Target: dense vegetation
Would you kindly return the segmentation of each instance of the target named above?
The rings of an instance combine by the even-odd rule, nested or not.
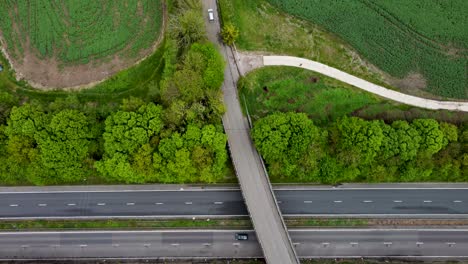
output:
[[[202,19],[200,1],[179,0],[174,2],[168,35],[163,45],[155,54],[139,65],[124,71],[90,91],[76,93],[56,92],[44,93],[22,90],[22,84],[13,81],[9,70],[1,74],[0,109],[0,184],[53,184],[121,182],[128,183],[161,182],[216,182],[224,179],[227,172],[227,161],[226,138],[221,125],[221,116],[224,112],[220,88],[224,74],[224,62],[215,47],[206,40],[204,27],[198,28],[187,41],[182,41],[186,36],[174,32]],[[21,92],[11,90],[18,87]]]
[[[442,121],[457,124],[468,123],[468,116],[465,112],[433,111],[396,103],[379,97],[323,75],[311,71],[290,67],[265,67],[252,72],[238,82],[241,98],[247,104],[251,117],[255,120],[278,111],[285,112],[290,111],[303,112],[313,119],[316,125],[324,126],[345,115],[361,117],[368,120],[381,119],[390,123],[397,120],[411,120],[419,118],[432,118]]]
[[[420,73],[427,81],[427,90],[438,95],[456,98],[468,98],[468,91],[467,87],[468,77],[466,68],[468,35],[466,29],[466,23],[465,12],[468,8],[468,2],[463,0],[445,1],[402,0],[394,1],[374,1],[364,0],[342,1],[333,0],[329,1],[281,0],[267,0],[286,12],[317,24],[336,34],[352,45],[361,54],[378,67],[396,77],[403,78],[411,73]]]
[[[368,121],[355,117],[342,117],[326,128],[319,128],[303,113],[295,113],[290,112],[271,114],[255,122],[252,135],[255,144],[267,163],[270,175],[276,181],[309,182],[335,183],[342,182],[397,182],[432,181],[468,181],[468,127],[464,126],[458,128],[451,124],[441,122],[431,119],[417,119],[410,123],[406,121],[398,121],[388,124],[378,120]]]
[[[135,56],[143,49],[150,47],[158,36],[162,23],[162,1],[148,0],[95,1],[89,0],[76,1],[72,0],[60,1],[39,0],[31,1],[20,1],[9,0],[0,2],[0,28],[7,45],[10,55],[19,59],[24,51],[31,48],[41,57],[57,57],[63,62],[86,63],[90,60],[104,58],[119,52],[125,56]]]

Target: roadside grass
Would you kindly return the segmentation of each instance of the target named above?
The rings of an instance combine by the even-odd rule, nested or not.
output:
[[[363,60],[354,49],[339,38],[318,26],[303,20],[294,17],[279,11],[265,0],[220,0],[219,3],[221,11],[222,23],[233,23],[240,31],[239,39],[235,43],[240,50],[251,51],[256,51],[281,55],[289,55],[307,58],[318,61],[360,77],[380,85],[387,85],[382,77],[382,73],[374,67]]]
[[[182,228],[199,229],[252,229],[253,227],[249,218],[244,217],[238,218],[228,218],[224,219],[218,218],[209,219],[205,218],[187,219],[152,219],[148,220],[134,219],[87,220],[4,220],[0,222],[0,230],[8,231],[41,230],[69,230],[88,229],[92,230],[99,229],[174,229]],[[287,218],[285,221],[288,227],[349,227],[366,226],[370,224],[367,219],[332,219],[324,218]]]
[[[237,219],[184,219],[162,220],[137,220],[133,219],[127,220],[118,220],[114,219],[108,220],[23,220],[13,221],[5,220],[0,222],[0,230],[13,230],[17,231],[24,230],[47,230],[52,229],[63,230],[86,229],[164,229],[191,228],[195,229],[204,228],[216,228],[239,229],[252,228],[250,220],[246,218],[241,218]]]
[[[238,82],[241,97],[246,103],[253,121],[277,111],[284,112],[290,111],[306,113],[317,125],[324,126],[345,115],[356,116],[368,119],[382,119],[388,122],[399,120],[411,120],[417,118],[432,118],[457,124],[468,122],[468,115],[462,112],[438,111],[427,110],[401,104],[387,100],[334,79],[308,70],[290,67],[275,66],[257,69],[251,72]]]

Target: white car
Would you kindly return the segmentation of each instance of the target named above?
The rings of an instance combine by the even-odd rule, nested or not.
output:
[[[213,9],[208,9],[208,18],[210,22],[214,21],[214,13]]]

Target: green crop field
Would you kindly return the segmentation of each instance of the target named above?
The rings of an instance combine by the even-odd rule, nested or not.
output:
[[[68,0],[59,1],[43,0],[26,1],[4,0],[0,2],[0,31],[7,45],[8,52],[13,58],[20,59],[24,52],[30,50],[40,58],[51,57],[56,58],[63,63],[87,63],[92,60],[105,58],[120,52],[122,56],[134,57],[143,49],[151,47],[160,32],[162,21],[162,2],[158,0]]]
[[[468,98],[468,76],[467,72],[468,52],[468,33],[466,21],[466,10],[468,10],[468,1],[462,0],[430,0],[383,0],[379,1],[363,0],[351,0],[347,1],[333,0],[267,0],[272,4],[286,12],[316,24],[337,35],[357,49],[368,60],[383,70],[396,77],[403,78],[411,74],[421,74],[423,79],[427,86],[425,90],[440,96],[456,98]]]

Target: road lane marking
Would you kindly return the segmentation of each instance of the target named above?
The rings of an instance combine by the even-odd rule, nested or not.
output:
[[[340,200],[335,200],[334,203],[342,203],[342,201]]]
[[[136,204],[132,202],[131,202],[130,203],[126,203],[127,206],[131,206]]]
[[[179,246],[181,244],[176,243],[174,243],[170,245],[174,246]]]
[[[446,242],[446,244],[450,247],[454,246],[455,245],[457,244],[454,242]]]
[[[233,246],[239,246],[241,244],[239,243],[233,243]]]
[[[422,202],[427,203],[432,203],[432,201],[430,200],[425,200]]]
[[[395,200],[392,202],[397,203],[402,203],[404,201],[400,200]]]
[[[68,203],[67,206],[75,206],[77,204],[73,203]]]
[[[323,242],[321,243],[323,247],[326,247],[330,245],[330,243],[328,242]]]
[[[117,244],[114,244],[111,246],[115,247],[119,247],[121,245]]]
[[[304,203],[312,203],[312,201],[304,201]]]
[[[47,204],[38,204],[38,206],[43,207],[47,206]]]
[[[383,244],[387,247],[391,246],[392,244],[392,242],[384,242]]]
[[[425,243],[421,242],[416,242],[416,245],[419,247],[423,245]]]
[[[150,247],[152,245],[150,243],[146,243],[145,245],[144,243],[144,247]]]
[[[374,201],[370,200],[365,200],[362,202],[367,203],[372,203]]]
[[[191,202],[185,202],[186,205],[191,205],[193,203]]]
[[[204,243],[203,245],[207,247],[212,245],[209,243]]]
[[[357,242],[350,242],[349,244],[353,247],[358,246],[359,243]]]
[[[11,204],[8,206],[13,207],[18,207],[20,205],[16,204]]]
[[[455,200],[452,202],[457,203],[461,203],[463,201],[459,200]]]
[[[300,245],[302,243],[297,242],[294,242],[293,245],[296,246]]]
[[[107,204],[105,203],[97,203],[98,206],[105,206]]]
[[[89,246],[86,244],[81,244],[80,247],[83,248]]]
[[[158,205],[163,205],[165,203],[160,202],[158,202],[154,204]]]
[[[223,202],[214,202],[214,204],[221,205],[219,204],[223,204]]]

